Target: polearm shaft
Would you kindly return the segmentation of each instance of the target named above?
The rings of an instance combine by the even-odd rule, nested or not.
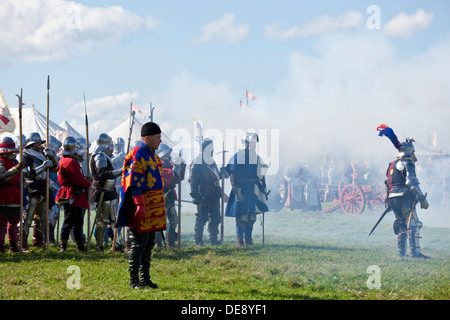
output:
[[[46,181],[46,248],[48,253],[49,251],[49,243],[50,245],[49,238],[49,212],[50,194],[49,189],[50,191],[50,184],[49,180],[50,170],[51,169],[47,168]],[[49,94],[50,88],[50,76],[48,76],[47,83],[47,104],[46,135],[46,139],[47,149],[49,146],[49,110],[50,98]]]
[[[88,120],[87,109],[86,104],[85,93],[84,95],[85,115],[85,120],[86,140],[86,176],[89,180],[90,175],[89,160],[89,145],[90,147],[89,141]],[[90,219],[91,221],[90,212],[90,187],[87,191],[88,207],[87,211],[88,211],[87,227],[88,239],[87,248],[87,252],[91,251],[90,250]]]
[[[223,242],[224,236],[224,205],[225,201],[224,200],[225,192],[224,185],[225,175],[224,171],[225,167],[225,153],[227,152],[225,149],[225,144],[223,141],[222,158],[222,165],[221,184],[222,189],[221,200],[221,231],[220,229],[221,235],[221,242]]]
[[[19,235],[19,252],[23,252],[23,209],[24,203],[23,199],[24,195],[23,191],[23,170],[20,170],[20,208]],[[20,95],[15,95],[18,97],[19,101],[18,111],[19,113],[19,146],[20,148],[19,157],[21,163],[23,160],[23,155],[22,148],[23,150],[22,128],[22,106],[25,105],[22,100],[23,89],[21,89],[21,91]]]
[[[178,249],[182,248],[181,247],[181,200],[181,177],[179,177],[178,192],[178,233],[177,237]],[[180,159],[182,156],[182,150],[180,149],[179,154]]]

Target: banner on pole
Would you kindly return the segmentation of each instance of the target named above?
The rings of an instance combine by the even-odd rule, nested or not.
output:
[[[0,133],[3,132],[14,132],[15,128],[15,122],[11,115],[10,111],[6,102],[0,90]]]

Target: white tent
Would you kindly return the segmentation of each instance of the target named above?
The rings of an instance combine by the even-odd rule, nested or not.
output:
[[[38,132],[43,140],[47,139],[46,138],[47,132],[47,117],[40,113],[34,108],[22,108],[22,134],[26,137],[33,132]],[[62,142],[64,140],[68,133],[66,129],[54,123],[50,118],[49,123],[49,135],[55,137]],[[19,115],[18,108],[9,108],[16,125],[15,129],[13,133],[8,132],[0,134],[0,136],[4,136],[4,135],[12,137],[13,139],[19,136],[20,129],[19,126]]]
[[[68,133],[68,136],[71,136],[75,138],[76,139],[80,138],[84,138],[86,137],[81,134],[75,129],[65,120],[64,121],[60,123],[60,126],[65,129]]]

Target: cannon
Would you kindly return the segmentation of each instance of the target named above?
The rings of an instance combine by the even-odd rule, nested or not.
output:
[[[346,184],[348,185],[338,184],[336,189],[338,196],[332,200],[333,205],[321,211],[321,213],[328,213],[336,211],[341,211],[349,215],[358,215],[362,213],[367,206],[372,213],[382,213],[384,209],[385,196],[385,192],[383,188],[375,184],[371,185],[366,185]],[[325,186],[324,196],[326,200],[326,192],[331,192],[334,190],[330,189],[330,185]]]
[[[328,213],[341,211],[348,215],[358,215],[362,213],[366,207],[373,213],[381,213],[384,211],[385,193],[384,187],[376,184],[368,185],[344,184],[340,183],[336,185],[318,183],[317,186],[319,193],[321,203],[332,202],[332,205],[319,211],[321,213]],[[268,201],[268,205],[271,210],[277,212],[286,207],[293,209],[304,209],[305,193],[304,184],[300,183],[293,183],[293,181],[289,181],[280,173],[269,178],[267,182],[271,192]],[[329,194],[333,194],[333,200],[326,199]],[[296,200],[294,194],[302,194]]]

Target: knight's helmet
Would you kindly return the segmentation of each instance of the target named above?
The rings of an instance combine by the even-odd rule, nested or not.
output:
[[[0,155],[5,158],[11,159],[12,160],[16,158],[16,155],[19,151],[13,139],[9,137],[5,137],[0,140]]]
[[[60,147],[61,149],[62,144],[57,138],[53,136],[49,136],[48,148],[55,152],[55,154],[58,154]]]
[[[79,148],[79,144],[75,138],[71,136],[69,136],[64,140],[63,145],[63,150],[62,155],[76,155],[78,152]]]
[[[113,153],[114,149],[114,143],[112,139],[108,134],[104,133],[100,134],[96,142],[97,146],[95,150],[95,153],[103,152],[107,154],[107,155],[111,157]]]
[[[36,143],[42,143],[42,144],[46,142],[45,140],[42,140],[40,134],[37,132],[32,132],[26,137],[25,144],[25,148],[29,148],[31,146]]]
[[[16,148],[20,149],[20,136],[16,136],[14,140],[16,145]],[[26,143],[26,139],[25,135],[22,134],[22,148],[24,148]]]
[[[167,144],[163,143],[162,142],[159,146],[159,147],[157,150],[157,154],[159,158],[163,159],[170,160],[170,157],[172,152],[172,148],[170,148]]]
[[[260,141],[259,140],[258,134],[255,132],[247,130],[241,139],[242,142],[245,148],[249,148],[247,147],[251,144],[255,144]]]
[[[395,148],[399,151],[398,157],[400,158],[405,157],[412,157],[414,161],[418,161],[417,160],[415,156],[415,149],[413,143],[415,141],[412,137],[406,138],[406,140],[405,141],[400,143],[392,128],[391,128],[384,124],[382,124],[376,128],[379,133],[379,136],[385,136],[389,138],[393,144]]]
[[[118,154],[125,153],[125,142],[123,138],[119,137],[114,140],[114,154]]]
[[[201,146],[202,147],[202,151],[203,161],[204,161],[209,164],[210,162],[211,164],[211,160],[213,157],[214,149],[213,140],[209,138],[203,138]]]

